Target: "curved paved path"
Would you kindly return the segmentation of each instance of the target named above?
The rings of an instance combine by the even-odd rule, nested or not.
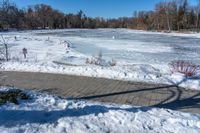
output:
[[[23,72],[1,72],[5,76],[5,80],[0,82],[2,85],[6,85],[13,86],[21,88],[27,88],[34,89],[40,91],[44,91],[66,98],[82,99],[86,99],[104,102],[110,102],[124,104],[128,104],[142,106],[151,106],[162,107],[176,110],[189,112],[196,113],[200,113],[200,91],[188,90],[183,89],[185,88],[180,88],[176,86],[162,85],[151,84],[135,82],[130,82],[98,78],[89,77],[75,76],[56,74],[39,73]]]

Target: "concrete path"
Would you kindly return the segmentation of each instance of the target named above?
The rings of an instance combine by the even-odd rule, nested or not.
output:
[[[120,81],[107,79],[77,76],[64,75],[56,74],[38,73],[22,72],[1,72],[5,77],[5,81],[1,81],[1,85],[6,85],[13,86],[21,88],[28,88],[33,89],[39,91],[43,91],[48,92],[52,94],[66,98],[82,99],[86,99],[104,102],[108,102],[124,104],[128,104],[142,106],[153,106],[167,108],[175,110],[183,111],[187,112],[198,113],[200,114],[200,91],[188,90],[174,86],[164,85],[149,84],[145,83],[133,82]]]

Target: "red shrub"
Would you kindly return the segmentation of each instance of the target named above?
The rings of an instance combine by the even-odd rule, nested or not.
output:
[[[181,73],[185,75],[185,77],[190,78],[199,78],[200,76],[200,67],[199,65],[195,65],[189,62],[184,61],[180,61],[180,60],[178,61],[173,61],[170,63],[171,69],[172,67],[172,72],[177,72]]]

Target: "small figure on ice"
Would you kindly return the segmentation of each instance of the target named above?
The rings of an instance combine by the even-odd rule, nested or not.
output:
[[[112,39],[115,39],[115,36],[113,36]]]
[[[28,53],[26,48],[23,48],[22,50],[25,60],[27,56],[27,52]]]

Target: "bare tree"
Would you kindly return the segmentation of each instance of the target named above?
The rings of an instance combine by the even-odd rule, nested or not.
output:
[[[170,32],[171,30],[170,23],[170,19],[169,15],[170,11],[170,3],[167,3],[166,0],[165,0],[164,5],[165,11],[167,22],[168,31]]]
[[[170,32],[171,31],[170,22],[169,15],[169,11],[167,7],[166,13],[167,21],[168,31]]]
[[[3,43],[2,41],[3,48],[0,52],[1,52],[1,55],[2,53],[5,58],[7,62],[9,59],[8,46],[2,34],[1,36],[2,39]],[[4,51],[5,51],[5,52],[4,53]]]
[[[200,0],[197,0],[196,14],[197,14],[196,27],[197,32],[199,32],[200,28],[199,24],[200,26],[199,22],[200,24]]]
[[[114,18],[106,19],[99,17],[94,18],[86,16],[83,11],[78,11],[80,12],[74,14],[70,13],[71,14],[64,13],[58,10],[53,9],[51,6],[42,4],[34,5],[25,9],[20,9],[10,0],[0,0],[0,30],[8,30],[13,28],[20,29],[31,29],[48,28],[52,29],[63,28],[128,28],[148,30],[180,30],[184,29],[187,30],[193,28],[200,30],[200,0],[197,0],[198,5],[195,8],[191,6],[189,0],[159,0],[162,2],[157,3],[154,11],[143,11],[135,12],[133,17],[126,17]]]

